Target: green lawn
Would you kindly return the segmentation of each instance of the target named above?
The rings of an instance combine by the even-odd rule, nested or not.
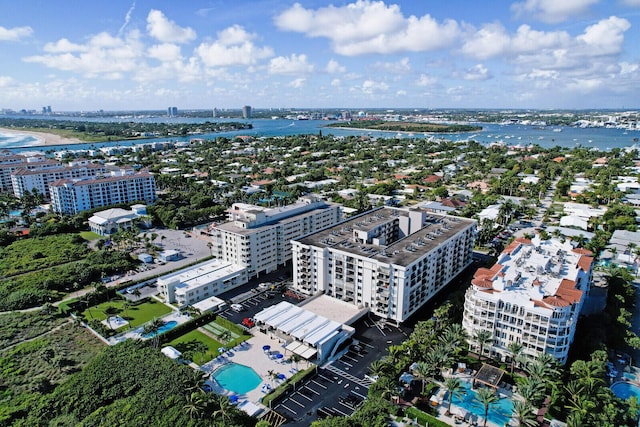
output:
[[[223,346],[221,343],[211,338],[198,330],[194,330],[179,337],[168,343],[168,345],[172,346],[182,353],[186,352],[194,348],[195,342],[200,342],[207,346],[208,350],[205,354],[196,353],[193,361],[197,364],[201,365],[213,359],[219,355],[218,348]]]
[[[88,241],[97,240],[103,237],[96,233],[91,231],[84,231],[79,233],[80,235],[83,239]]]
[[[83,312],[85,319],[89,320],[93,319],[104,320],[108,316],[105,312],[108,307],[114,307],[119,315],[130,322],[130,327],[136,327],[156,318],[163,316],[173,311],[169,307],[155,300],[151,299],[141,304],[129,307],[125,310],[123,306],[125,299],[117,299],[110,302],[104,302]]]

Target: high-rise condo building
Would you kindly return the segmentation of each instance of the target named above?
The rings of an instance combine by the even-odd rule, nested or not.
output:
[[[269,208],[236,202],[228,211],[230,221],[211,228],[211,233],[215,242],[214,249],[218,258],[247,268],[249,278],[273,271],[291,259],[291,240],[323,229],[339,222],[341,218],[341,205],[326,202],[314,196],[303,196],[295,203],[281,207]]]
[[[417,311],[472,262],[472,253],[476,235],[476,221],[458,217],[430,214],[420,209],[399,209],[386,207],[372,210],[317,233],[302,237],[293,241],[293,288],[309,296],[323,293],[356,306],[370,309],[373,314],[401,323]]]
[[[570,241],[562,242],[555,239],[543,240],[537,236],[531,240],[519,238],[507,246],[493,267],[478,269],[466,293],[463,320],[463,326],[469,335],[472,350],[483,352],[493,358],[510,362],[514,355],[510,349],[512,343],[522,344],[522,356],[533,358],[542,353],[547,353],[564,365],[566,361],[570,345],[573,340],[582,305],[589,292],[593,260],[590,251],[573,247]],[[475,339],[480,331],[489,331],[490,342],[482,343]]]

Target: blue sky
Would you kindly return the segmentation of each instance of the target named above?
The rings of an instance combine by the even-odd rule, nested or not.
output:
[[[375,108],[604,108],[631,109],[640,107],[640,0],[381,0],[322,1],[170,0],[95,0],[89,1],[31,0],[3,1],[0,16],[0,108],[37,109],[49,104],[54,111],[161,109],[174,105],[181,109],[236,108],[249,104],[256,108]]]

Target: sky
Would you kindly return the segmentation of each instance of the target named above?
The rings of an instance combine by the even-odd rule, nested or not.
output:
[[[51,105],[52,111],[153,110],[176,106],[179,110],[241,108],[244,104],[259,108],[510,108],[553,109],[607,108],[628,110],[640,108],[640,0],[350,0],[346,1],[220,0],[94,0],[88,1],[54,0],[0,1],[0,109],[36,109]]]

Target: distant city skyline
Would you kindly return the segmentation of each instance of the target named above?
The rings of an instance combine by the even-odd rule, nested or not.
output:
[[[176,104],[179,110],[199,109],[286,108],[361,108],[638,109],[640,102],[640,0],[502,0],[444,2],[404,0],[299,1],[269,0],[248,1],[196,0],[185,2],[158,0],[70,2],[62,0],[42,2],[4,2],[0,19],[0,47],[4,63],[0,75],[0,109],[69,111],[164,110]]]

